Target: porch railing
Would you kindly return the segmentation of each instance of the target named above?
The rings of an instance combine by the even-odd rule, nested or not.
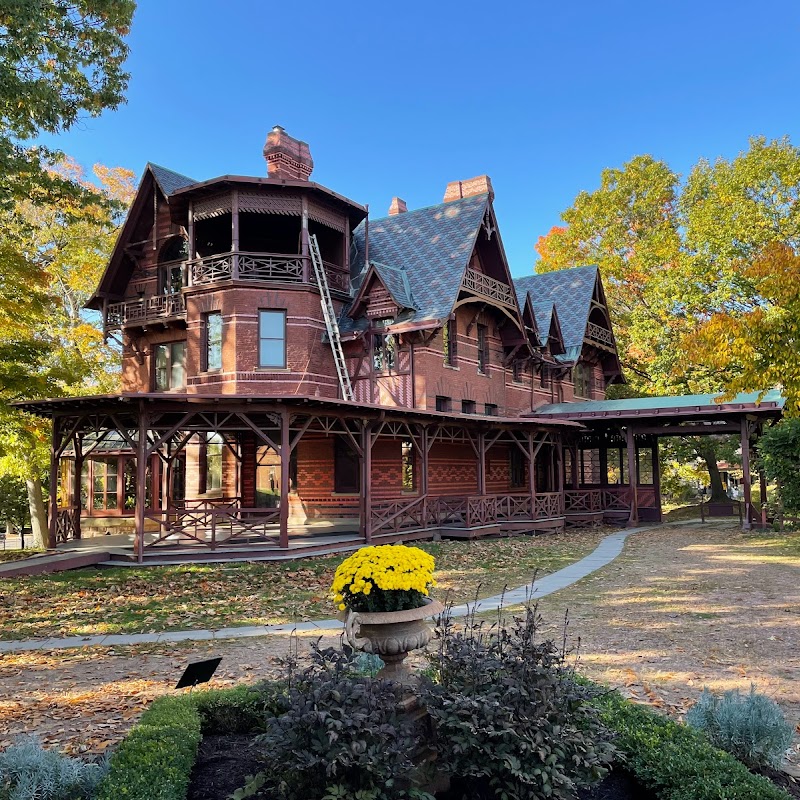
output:
[[[178,544],[183,540],[192,540],[213,550],[217,547],[255,541],[279,545],[280,540],[278,527],[280,519],[280,508],[243,508],[237,505],[222,505],[214,506],[209,504],[205,507],[188,508],[146,512],[146,518],[158,524],[156,537],[145,543],[145,548]]]
[[[575,489],[565,491],[565,514],[595,513],[603,510],[603,498],[601,490],[597,489]]]
[[[516,494],[464,495],[391,499],[376,501],[371,504],[371,531],[373,535],[400,533],[411,530],[446,527],[459,528],[471,528],[506,522],[526,522],[563,516],[564,508],[561,493],[540,493],[535,496],[534,513],[532,514],[531,496],[525,492]]]
[[[77,530],[77,517],[80,513],[80,509],[76,506],[69,506],[56,509],[56,526],[55,530],[56,536],[56,544],[61,544],[73,539]]]

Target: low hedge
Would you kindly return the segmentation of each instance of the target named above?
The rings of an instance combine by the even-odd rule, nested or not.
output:
[[[660,800],[779,800],[788,800],[789,796],[765,778],[753,774],[740,762],[732,756],[714,747],[698,732],[684,725],[679,724],[645,707],[628,702],[616,690],[598,695],[592,702],[600,712],[602,721],[617,734],[613,742],[624,756],[626,766],[643,786],[653,791]]]
[[[164,697],[156,699],[111,757],[109,773],[101,784],[96,800],[185,800],[186,795],[199,744],[204,733],[225,734],[247,733],[262,730],[274,698],[282,691],[281,683],[273,682],[253,686],[241,685],[227,689],[203,691],[181,696]]]
[[[149,708],[111,757],[109,771],[99,788],[96,800],[185,800],[192,770],[201,738],[201,716],[192,695],[158,698]]]

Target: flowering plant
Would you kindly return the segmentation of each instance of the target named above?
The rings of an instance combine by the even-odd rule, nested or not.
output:
[[[331,590],[333,600],[342,611],[349,608],[355,611],[369,612],[406,610],[423,606],[431,588],[436,586],[433,576],[435,561],[433,557],[419,548],[400,545],[381,545],[361,548],[340,564],[336,571]]]

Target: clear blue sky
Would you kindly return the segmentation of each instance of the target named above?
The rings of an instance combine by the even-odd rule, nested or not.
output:
[[[141,170],[148,159],[201,180],[222,174],[265,174],[262,148],[268,129],[277,123],[310,144],[316,166],[312,179],[369,206],[373,217],[384,216],[394,194],[414,208],[440,202],[447,182],[487,172],[493,180],[499,224],[514,275],[532,271],[535,240],[552,226],[580,190],[596,188],[602,168],[620,165],[636,154],[651,153],[684,174],[699,157],[735,156],[753,135],[788,136],[799,145],[800,5],[794,0],[753,3],[740,0],[557,2],[436,2],[260,2],[256,0],[140,0],[130,39],[128,105],[82,124],[53,142],[87,166],[96,161]]]

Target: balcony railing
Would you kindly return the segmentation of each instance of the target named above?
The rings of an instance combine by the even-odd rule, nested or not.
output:
[[[216,254],[188,262],[188,286],[201,286],[235,280],[263,282],[281,282],[300,283],[310,280],[311,271],[306,257],[299,255],[290,255],[243,252],[232,252],[221,254]],[[343,268],[323,261],[331,290],[348,293],[350,288],[349,275]]]
[[[133,325],[139,325],[174,318],[184,317],[186,311],[184,299],[181,294],[165,294],[129,301],[111,304],[107,308],[105,327],[110,330]]]
[[[586,329],[585,338],[606,346],[612,348],[616,347],[613,335],[611,331],[596,324],[595,323],[589,322]]]
[[[462,289],[510,307],[515,307],[515,298],[512,289],[508,284],[490,277],[473,269],[468,269],[464,278]]]

